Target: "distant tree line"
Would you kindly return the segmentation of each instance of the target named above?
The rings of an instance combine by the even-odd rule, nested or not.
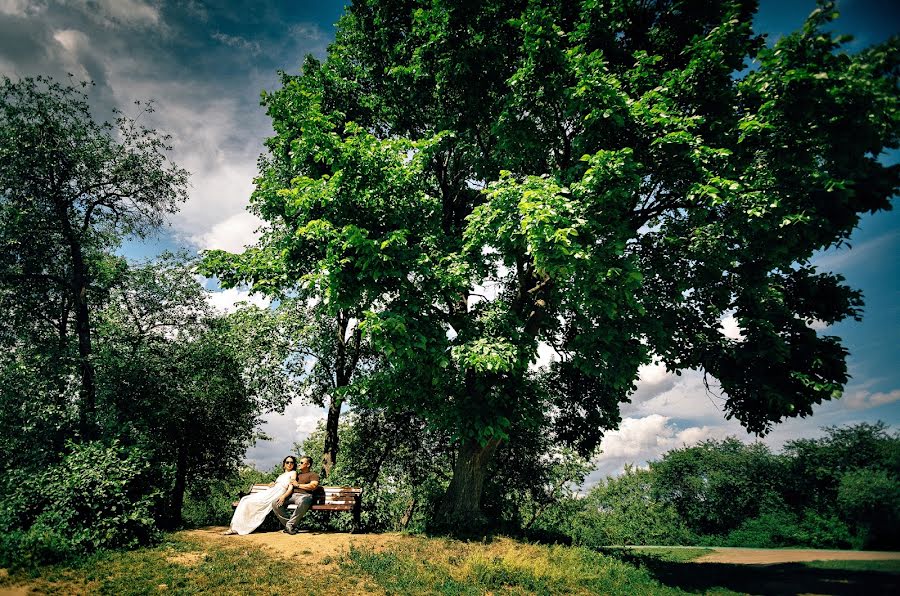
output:
[[[576,542],[592,546],[630,544],[719,545],[753,547],[791,547],[886,549],[900,549],[900,434],[879,423],[826,428],[822,438],[791,440],[778,455],[761,443],[746,444],[733,437],[722,440],[707,440],[695,446],[671,450],[645,468],[628,467],[622,475],[608,477],[592,488],[585,497],[558,503],[554,516],[545,517],[538,526],[563,531]]]

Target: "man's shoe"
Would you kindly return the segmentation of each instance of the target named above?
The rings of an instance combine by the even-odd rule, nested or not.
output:
[[[282,532],[290,535],[294,535],[297,533],[296,530],[285,528]]]

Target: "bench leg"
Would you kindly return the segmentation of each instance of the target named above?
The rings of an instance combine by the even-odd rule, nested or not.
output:
[[[360,533],[361,517],[361,503],[357,500],[352,511],[353,519],[353,523],[351,533]]]

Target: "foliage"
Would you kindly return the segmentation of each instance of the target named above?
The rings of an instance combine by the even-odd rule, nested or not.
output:
[[[98,402],[103,406],[105,432],[112,434],[126,430],[131,441],[146,446],[160,466],[172,466],[175,472],[166,524],[178,525],[186,486],[228,476],[236,469],[253,438],[262,413],[283,402],[285,396],[273,394],[283,386],[280,361],[275,366],[254,365],[279,358],[279,351],[263,352],[278,340],[265,333],[268,316],[257,309],[222,318],[213,317],[204,291],[193,279],[190,262],[182,256],[164,255],[158,261],[130,269],[124,283],[113,294],[110,307],[104,312],[98,354],[101,388]]]
[[[41,353],[41,345],[15,344],[11,354],[3,354],[0,376],[13,384],[0,387],[4,446],[12,449],[3,462],[0,523],[6,534],[4,556],[21,564],[77,555],[103,548],[132,547],[154,539],[160,527],[179,525],[186,486],[230,477],[241,460],[263,410],[280,404],[278,371],[259,365],[269,378],[256,382],[262,372],[254,365],[267,356],[248,356],[255,347],[269,348],[273,342],[269,337],[259,341],[243,329],[255,326],[264,331],[264,315],[243,314],[222,318],[213,314],[185,256],[166,254],[154,262],[122,267],[106,294],[102,310],[96,302],[92,306],[92,359],[96,373],[96,410],[91,422],[97,441],[67,440],[80,434],[77,371],[59,352]],[[62,373],[75,380],[66,385],[56,385]]]
[[[27,529],[11,533],[3,543],[4,564],[31,566],[105,548],[128,548],[148,543],[159,536],[154,517],[164,499],[163,490],[166,470],[159,467],[147,451],[136,447],[127,447],[115,440],[108,444],[93,442],[67,445],[68,453],[58,464],[27,480],[17,488],[23,510],[18,513],[27,521],[16,525]]]
[[[578,514],[569,521],[569,531],[575,544],[596,548],[600,546],[641,544],[658,545],[675,545],[693,542],[691,534],[673,506],[655,499],[653,490],[658,479],[653,470],[627,467],[621,476],[607,478],[591,489],[587,496],[578,501]]]
[[[5,76],[0,87],[0,284],[0,303],[10,316],[4,318],[2,336],[15,344],[25,344],[36,337],[53,346],[51,354],[60,358],[62,364],[77,364],[80,381],[78,408],[81,434],[92,436],[95,394],[91,309],[101,304],[124,263],[111,254],[125,234],[144,236],[161,225],[164,215],[176,211],[179,203],[186,199],[187,172],[167,159],[169,137],[137,124],[136,120],[117,113],[115,124],[96,122],[92,117],[87,95],[80,89],[41,77],[14,81]],[[70,350],[70,337],[77,340],[77,357]]]
[[[789,441],[782,455],[774,455],[761,443],[746,445],[734,438],[704,441],[697,445],[669,451],[646,469],[627,468],[624,474],[601,481],[585,497],[559,504],[575,512],[560,527],[577,543],[596,547],[621,544],[689,544],[770,548],[785,547],[898,549],[897,529],[900,510],[897,500],[900,482],[892,468],[900,438],[880,422],[825,428],[823,438]]]
[[[805,547],[818,548],[849,548],[852,544],[850,530],[844,521],[836,517],[826,518],[810,508],[803,512],[802,517],[783,507],[776,507],[762,512],[758,516],[748,519],[737,528],[731,531],[721,543],[728,546],[735,546],[757,548]]]
[[[783,459],[770,453],[768,447],[761,443],[745,444],[732,436],[721,441],[707,440],[695,446],[669,451],[660,460],[651,464],[653,472],[652,491],[657,502],[673,506],[680,519],[695,533],[709,535],[723,535],[738,527],[744,519],[755,517],[761,512],[777,506],[780,500],[779,487],[785,472]]]
[[[271,482],[272,475],[257,470],[251,467],[243,466],[228,476],[217,477],[204,481],[195,481],[190,484],[186,493],[182,515],[182,521],[186,527],[198,527],[214,525],[221,526],[227,526],[230,522],[233,513],[232,504],[240,493],[246,493],[251,484]]]
[[[840,339],[818,334],[810,324],[860,316],[861,296],[837,276],[809,264],[812,253],[847,240],[861,213],[887,209],[900,183],[900,167],[882,165],[874,156],[898,144],[897,40],[852,55],[843,50],[846,39],[830,32],[834,4],[823,1],[799,32],[783,36],[769,49],[750,27],[756,2],[589,0],[574,4],[495,0],[474,7],[450,3],[360,0],[349,5],[324,63],[309,57],[299,75],[283,75],[281,88],[262,97],[276,132],[268,141],[250,208],[269,224],[259,243],[239,256],[211,250],[203,267],[226,285],[248,284],[256,291],[314,299],[331,314],[357,318],[373,349],[391,363],[362,384],[389,386],[369,402],[394,414],[412,411],[455,441],[457,456],[441,515],[450,526],[469,527],[481,520],[480,498],[493,458],[512,432],[545,432],[587,457],[619,419],[619,404],[629,398],[640,364],[661,360],[669,370],[704,369],[723,386],[726,413],[759,434],[787,417],[810,415],[813,405],[838,396],[848,377]],[[744,334],[739,341],[720,333],[720,319],[732,311]],[[532,366],[541,344],[552,346],[561,357],[543,370]],[[710,520],[710,527],[734,528],[733,520]]]
[[[387,416],[383,411],[358,408],[346,415],[340,426],[342,455],[325,484],[358,486],[363,488],[362,514],[361,518],[363,527],[370,531],[424,530],[433,512],[435,501],[446,485],[450,454],[445,437],[429,431],[421,419],[411,413],[400,416]],[[321,426],[298,448],[298,454],[316,453],[324,441],[325,429]],[[334,518],[334,522],[342,524],[350,520]]]
[[[863,423],[842,427],[825,427],[825,436],[815,439],[800,439],[786,443],[785,452],[791,462],[787,499],[808,504],[824,515],[843,519],[852,529],[852,543],[859,548],[898,548],[900,541],[897,530],[900,519],[900,434],[890,432],[883,422]]]

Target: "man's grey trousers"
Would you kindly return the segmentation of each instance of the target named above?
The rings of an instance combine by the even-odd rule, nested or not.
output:
[[[303,516],[310,508],[313,502],[313,495],[306,493],[295,493],[286,499],[284,505],[279,507],[277,503],[273,506],[273,510],[279,522],[288,533],[292,534],[296,532],[296,525]],[[287,505],[292,503],[298,505],[292,512],[287,509]]]

